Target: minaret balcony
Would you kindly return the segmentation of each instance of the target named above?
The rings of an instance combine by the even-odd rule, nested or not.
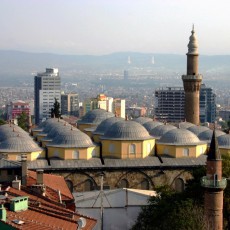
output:
[[[201,186],[207,188],[225,189],[227,185],[227,179],[225,178],[220,179],[222,180],[215,180],[208,178],[210,177],[205,176],[201,178]]]

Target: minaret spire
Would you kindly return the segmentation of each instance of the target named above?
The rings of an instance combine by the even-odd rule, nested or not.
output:
[[[183,84],[184,84],[185,98],[185,118],[187,121],[192,123],[196,125],[199,125],[200,121],[199,116],[199,101],[200,87],[202,79],[202,75],[198,74],[198,58],[199,54],[198,49],[198,43],[193,23],[191,34],[189,38],[187,57],[187,74],[182,76]]]

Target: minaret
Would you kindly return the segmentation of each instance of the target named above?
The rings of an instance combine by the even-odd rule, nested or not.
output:
[[[194,24],[191,32],[192,34],[189,39],[188,49],[187,58],[187,74],[182,76],[185,94],[185,118],[187,122],[190,122],[198,126],[200,121],[199,116],[199,107],[200,87],[202,79],[202,75],[198,74],[198,44],[194,29]]]
[[[201,184],[205,189],[205,198],[204,202],[205,216],[205,222],[207,229],[214,230],[223,230],[223,191],[227,184],[227,179],[222,177],[222,161],[220,153],[218,147],[218,143],[215,134],[215,130],[214,130],[207,158],[207,171],[206,175],[201,180]]]

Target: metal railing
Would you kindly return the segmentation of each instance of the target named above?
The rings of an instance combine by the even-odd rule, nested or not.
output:
[[[227,179],[225,178],[220,179],[222,180],[215,180],[211,179],[206,176],[205,176],[201,178],[201,186],[207,188],[214,188],[225,189],[227,185]]]

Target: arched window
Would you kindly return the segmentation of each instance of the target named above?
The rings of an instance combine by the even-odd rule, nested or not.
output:
[[[66,180],[66,183],[71,192],[73,192],[73,182],[70,180]]]
[[[147,179],[143,179],[141,183],[141,189],[145,190],[149,190],[149,181]]]
[[[183,179],[179,178],[178,177],[175,181],[175,190],[178,192],[183,192],[184,191],[185,185]]]
[[[53,157],[60,157],[59,154],[59,150],[56,149],[53,154]]]
[[[79,159],[79,151],[75,150],[72,152],[72,159]]]
[[[17,162],[18,161],[21,161],[21,154],[18,154],[16,157]]]
[[[119,187],[122,188],[128,188],[129,186],[129,184],[127,180],[126,179],[122,179],[119,184]]]
[[[147,143],[147,154],[150,154],[151,152],[151,144],[149,143]]]
[[[188,157],[189,155],[189,149],[188,148],[184,148],[183,151],[183,156]]]
[[[85,181],[84,187],[84,191],[90,191],[94,190],[93,185],[93,184],[92,180],[88,179]]]
[[[130,144],[129,147],[129,153],[131,154],[135,154],[136,152],[136,148],[135,144]]]
[[[110,144],[109,147],[109,153],[113,154],[115,151],[115,145],[114,144]]]

